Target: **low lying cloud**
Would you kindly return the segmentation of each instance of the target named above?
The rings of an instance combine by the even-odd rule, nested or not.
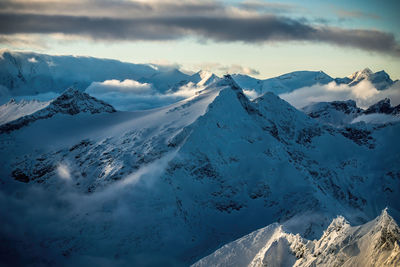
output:
[[[368,81],[363,81],[354,86],[349,86],[346,84],[337,84],[334,82],[324,85],[320,85],[320,84],[309,87],[300,88],[292,92],[279,95],[282,98],[297,108],[301,108],[314,102],[326,102],[338,100],[346,100],[351,99],[356,101],[357,105],[363,108],[366,108],[387,97],[391,99],[392,105],[400,104],[400,83],[396,83],[391,87],[383,91],[378,90]]]
[[[224,65],[219,63],[213,62],[207,62],[200,64],[196,65],[196,69],[199,69],[219,74],[242,74],[254,76],[258,75],[261,73],[256,69],[252,68],[241,65],[236,64],[228,65]]]
[[[93,82],[86,90],[86,92],[91,93],[101,93],[99,92],[105,93],[114,91],[131,93],[139,94],[143,93],[147,93],[152,91],[152,88],[150,84],[146,83],[141,83],[137,81],[128,79],[121,81],[114,79],[110,80],[107,80],[103,82]]]
[[[157,91],[148,83],[143,83],[133,80],[126,80],[122,81],[116,80],[107,80],[103,82],[94,82],[84,91],[87,93],[112,105],[118,110],[127,111],[151,109],[171,104],[189,97],[194,96],[197,91],[203,89],[191,83],[182,86],[175,91],[171,92],[169,91],[164,94],[162,94]]]
[[[11,266],[38,265],[60,265],[83,266],[89,265],[112,266],[136,266],[151,265],[148,259],[140,257],[142,251],[138,251],[138,240],[143,237],[143,233],[148,233],[145,237],[149,239],[159,238],[162,243],[163,237],[155,237],[159,226],[156,222],[165,218],[165,213],[154,213],[154,203],[166,203],[151,196],[150,192],[163,196],[160,192],[163,184],[159,178],[175,154],[173,152],[146,166],[144,166],[124,179],[92,194],[79,193],[73,185],[77,181],[73,174],[79,171],[70,166],[66,167],[64,163],[60,164],[56,173],[62,180],[52,176],[48,182],[53,185],[50,190],[43,184],[35,183],[27,184],[16,182],[9,182],[0,188],[0,214],[2,214],[2,227],[0,227],[0,259],[1,265]],[[149,241],[149,246],[141,245],[153,253],[151,257],[164,256],[154,252],[159,244]],[[155,231],[149,231],[149,222],[153,222],[154,227]],[[172,248],[165,253],[172,253],[177,249]],[[68,179],[68,183],[63,179]],[[167,233],[167,229],[162,230]]]

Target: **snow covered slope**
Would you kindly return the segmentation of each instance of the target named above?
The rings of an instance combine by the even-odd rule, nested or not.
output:
[[[199,71],[191,76],[191,81],[195,83],[199,86],[207,86],[214,82],[215,82],[220,79],[219,77],[214,74],[210,72],[204,71]]]
[[[272,78],[263,80],[259,80],[246,75],[236,74],[232,75],[235,81],[245,90],[254,90],[260,95],[266,92],[272,92],[276,94],[287,93],[303,87],[310,86],[317,84],[326,84],[334,80],[322,71],[296,71]]]
[[[12,244],[13,260],[19,259],[24,262],[43,262],[43,257],[53,265],[111,263],[125,266],[138,265],[188,265],[210,253],[221,245],[236,239],[273,222],[286,223],[302,215],[304,220],[289,227],[306,238],[317,237],[335,214],[343,214],[350,222],[359,224],[374,218],[386,205],[398,212],[400,208],[398,200],[400,169],[398,165],[400,145],[397,141],[400,125],[396,123],[375,127],[356,125],[339,129],[324,125],[296,109],[272,93],[268,93],[253,101],[249,100],[230,75],[209,85],[195,96],[166,107],[141,112],[80,112],[74,115],[58,112],[48,118],[35,120],[18,129],[0,133],[1,195],[0,214],[6,214],[0,233],[3,241],[0,245],[0,255],[11,255],[2,244]],[[24,229],[36,229],[29,233]],[[27,216],[18,216],[22,211]]]
[[[364,225],[352,226],[341,216],[334,219],[324,232],[320,239],[311,241],[284,231],[282,226],[276,223],[260,229],[222,247],[212,254],[196,262],[193,266],[251,266],[255,267],[262,266],[357,266],[400,266],[400,229],[394,220],[389,215],[385,209],[380,216]]]
[[[0,106],[0,125],[17,119],[24,116],[29,115],[45,107],[50,103],[47,102],[43,102],[35,100],[28,101],[26,100],[22,100],[18,102],[17,103],[15,99],[11,99],[9,102]]]

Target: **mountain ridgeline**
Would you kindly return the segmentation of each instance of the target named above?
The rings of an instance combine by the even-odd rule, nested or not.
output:
[[[0,214],[6,214],[0,234],[2,242],[0,253],[3,262],[16,265],[26,263],[55,265],[108,263],[123,265],[171,265],[186,266],[196,262],[225,244],[270,224],[258,234],[251,233],[235,255],[246,254],[242,265],[283,264],[280,259],[288,264],[337,263],[351,259],[355,262],[398,262],[398,227],[384,214],[379,232],[376,223],[369,223],[387,206],[395,220],[399,220],[400,168],[398,163],[400,147],[398,140],[400,124],[396,122],[377,125],[358,123],[337,127],[318,120],[298,110],[270,91],[252,101],[247,98],[234,76],[227,75],[222,78],[199,76],[206,86],[195,95],[172,105],[145,111],[123,112],[78,90],[69,89],[53,101],[1,126],[1,198],[8,203],[0,206]],[[350,102],[332,104],[336,109],[348,114],[363,112]],[[353,225],[368,223],[357,230],[340,218],[329,224],[340,213]],[[31,210],[23,219],[14,210],[22,211]],[[252,247],[259,235],[264,241]],[[218,264],[224,265],[224,260],[214,256]],[[366,252],[370,258],[361,261]],[[201,262],[213,264],[207,258]],[[36,229],[32,233],[24,229]]]
[[[160,93],[178,90],[181,85],[196,84],[200,86],[206,86],[220,78],[213,74],[202,71],[192,74],[187,74],[175,68],[152,64],[140,64],[126,63],[115,60],[72,56],[53,56],[35,53],[2,51],[0,57],[0,96],[13,96],[34,95],[51,92],[60,93],[71,87],[83,91],[94,82],[102,82],[108,80],[117,80],[122,81],[127,79],[151,85],[153,89]],[[319,84],[323,85],[334,81],[338,84],[347,84],[352,87],[364,80],[371,82],[378,90],[386,90],[398,81],[393,81],[385,71],[373,72],[367,68],[344,78],[333,78],[322,71],[298,71],[267,79],[257,79],[247,75],[239,74],[232,74],[233,79],[245,90],[253,90],[259,95],[269,91],[278,94],[287,93],[300,88]]]

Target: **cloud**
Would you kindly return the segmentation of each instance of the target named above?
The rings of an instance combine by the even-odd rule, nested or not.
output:
[[[116,80],[107,80],[103,82],[93,82],[85,91],[89,94],[114,106],[118,110],[128,111],[150,109],[167,105],[174,103],[189,97],[194,96],[196,92],[202,89],[202,87],[197,87],[193,82],[182,86],[175,91],[162,94],[153,89],[150,84],[142,83],[132,80],[126,80],[122,81]]]
[[[38,62],[35,57],[32,57],[28,59],[28,62],[33,63],[37,63]]]
[[[91,84],[86,90],[89,94],[93,93],[97,93],[120,92],[124,92],[138,94],[147,93],[152,91],[152,88],[150,84],[146,83],[141,83],[134,80],[126,79],[122,81],[121,81],[113,79],[112,80],[108,80],[101,82],[92,82]]]
[[[257,70],[249,67],[245,67],[240,65],[232,64],[234,65],[226,66],[222,66],[218,69],[221,71],[232,74],[235,73],[235,74],[237,73],[249,75],[258,75],[261,73]]]
[[[12,47],[20,49],[30,49],[34,48],[39,50],[43,50],[47,48],[49,48],[48,47],[44,41],[43,43],[43,36],[39,34],[31,34],[27,35],[23,34],[0,34],[0,43],[3,44],[7,45],[10,47]]]
[[[259,71],[253,68],[248,67],[241,65],[236,64],[228,65],[223,65],[219,63],[213,62],[205,62],[207,63],[198,64],[195,69],[199,69],[215,73],[222,74],[230,74],[237,73],[249,75],[259,75],[260,73]]]
[[[290,4],[286,4],[275,2],[267,2],[256,0],[246,0],[238,4],[239,7],[248,10],[260,12],[264,12],[266,11],[274,13],[287,13],[299,8],[299,6],[294,5]]]
[[[309,87],[303,87],[292,92],[279,95],[282,98],[297,108],[301,108],[314,102],[326,102],[338,100],[346,100],[351,99],[356,101],[357,105],[363,108],[366,108],[387,97],[391,99],[392,105],[396,105],[400,104],[400,83],[396,83],[388,89],[382,91],[378,90],[368,81],[365,80],[354,86],[349,86],[345,84],[341,84],[339,85],[334,82],[324,85],[316,85]]]
[[[134,2],[130,1],[96,1],[71,2],[67,3],[56,1],[45,1],[35,2],[24,1],[14,2],[6,1],[0,5],[3,11],[0,15],[0,34],[4,35],[23,34],[55,34],[76,35],[80,37],[106,41],[125,40],[135,41],[140,40],[173,40],[191,37],[195,37],[199,40],[211,40],[219,42],[230,42],[261,43],[298,41],[319,42],[400,56],[399,44],[392,33],[377,30],[359,29],[350,29],[314,24],[304,18],[298,19],[282,16],[278,16],[265,12],[251,12],[249,7],[262,4],[258,2],[245,2],[235,6],[213,1],[169,1],[165,2],[157,1],[146,2],[138,1]]]
[[[375,14],[370,13],[366,13],[362,11],[358,10],[352,10],[338,9],[337,8],[336,13],[340,18],[358,18],[377,19],[381,19],[381,17]]]
[[[48,181],[47,185],[36,183],[27,184],[16,182],[10,182],[0,188],[0,214],[2,214],[2,227],[0,227],[0,261],[2,265],[11,266],[38,265],[62,265],[84,266],[88,265],[113,266],[139,266],[148,265],[149,260],[140,258],[141,251],[137,251],[137,243],[146,231],[148,240],[155,238],[157,232],[149,231],[149,222],[153,222],[157,229],[157,221],[163,219],[164,214],[154,215],[152,203],[166,203],[149,196],[148,192],[158,193],[163,183],[159,178],[176,152],[172,152],[149,164],[145,165],[123,179],[108,186],[103,191],[99,190],[91,194],[80,193],[72,186],[78,181],[73,174],[77,172],[70,166],[64,171],[70,182],[52,177]],[[151,253],[152,257],[160,257],[159,253]],[[148,250],[155,249],[160,246],[156,244]],[[180,227],[174,227],[167,230],[176,230]],[[175,252],[172,246],[168,253]],[[60,163],[59,169],[66,167]],[[138,214],[138,207],[142,210]]]

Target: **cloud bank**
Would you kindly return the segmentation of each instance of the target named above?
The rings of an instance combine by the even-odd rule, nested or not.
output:
[[[313,85],[315,86],[301,88],[292,92],[279,95],[282,98],[297,108],[301,108],[315,102],[326,102],[338,100],[346,100],[351,99],[356,101],[357,105],[363,108],[366,108],[387,97],[391,100],[392,105],[396,105],[400,104],[400,83],[398,82],[391,87],[385,90],[378,90],[368,81],[365,80],[354,86],[349,86],[346,84],[341,84],[339,85],[334,82],[324,85]]]
[[[120,40],[173,40],[194,37],[200,40],[211,40],[219,42],[267,43],[276,42],[319,42],[400,56],[400,45],[392,33],[377,30],[363,29],[350,29],[312,23],[303,18],[299,19],[282,15],[277,16],[278,12],[272,12],[271,9],[290,10],[291,6],[273,5],[266,5],[256,1],[242,3],[236,6],[213,1],[169,1],[165,2],[157,1],[144,2],[140,1],[112,1],[112,3],[105,1],[60,2],[48,1],[4,1],[0,5],[3,11],[0,15],[0,33],[3,37],[18,34],[51,34],[60,33],[68,35],[75,35],[96,40],[105,40],[109,41]],[[260,4],[264,7],[266,11],[260,11]]]
[[[115,80],[107,80],[103,82],[94,82],[84,91],[87,93],[112,105],[118,110],[127,111],[151,109],[171,104],[192,96],[194,96],[197,91],[202,89],[202,87],[197,87],[195,84],[191,83],[182,86],[175,91],[162,94],[153,89],[151,85],[147,83],[141,83],[137,81],[128,79],[123,81]]]

